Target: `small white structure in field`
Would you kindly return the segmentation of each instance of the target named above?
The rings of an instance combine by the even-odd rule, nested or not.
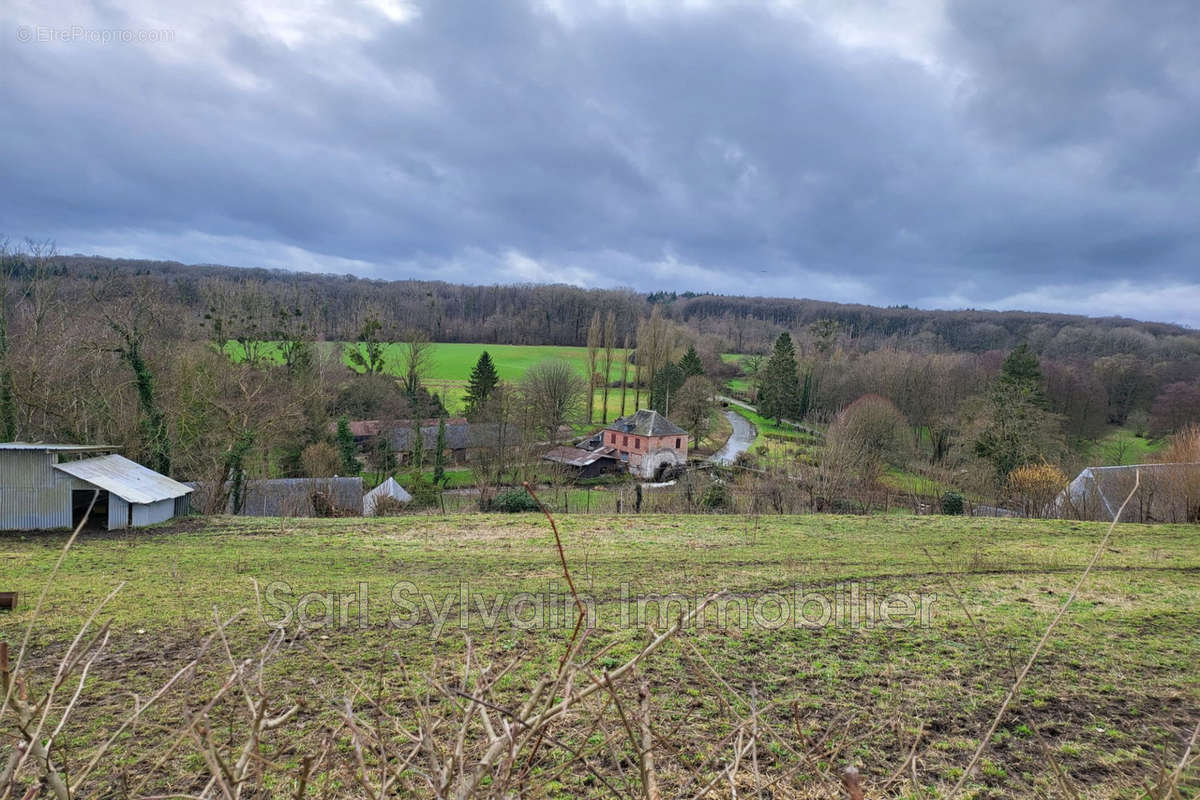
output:
[[[1200,520],[1200,463],[1153,463],[1127,466],[1087,467],[1058,496],[1057,504],[1061,514],[1087,520],[1112,521],[1140,475],[1139,488],[1120,519],[1126,522],[1152,522],[1191,523]]]
[[[363,499],[363,516],[375,516],[377,506],[381,499],[388,498],[400,503],[409,503],[413,497],[391,477],[389,478],[365,495]]]

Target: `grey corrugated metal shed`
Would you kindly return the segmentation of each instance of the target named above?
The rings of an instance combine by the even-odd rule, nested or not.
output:
[[[18,442],[1,442],[0,450],[11,451],[54,452],[97,452],[112,451],[119,448],[107,445],[85,445],[63,444]]]
[[[318,510],[314,495],[323,495],[325,510],[357,514],[362,511],[363,481],[361,477],[334,477],[330,478],[299,478],[251,480],[244,485],[243,503],[240,514],[244,516],[286,516],[297,517],[316,516]],[[220,513],[233,513],[232,483],[226,482],[222,488],[226,495],[223,511],[213,508],[218,486],[208,482],[189,482],[188,486],[196,491],[191,500],[193,505],[207,513],[216,510]]]
[[[54,469],[91,484],[134,504],[150,504],[183,496],[193,491],[190,487],[116,454],[112,454],[99,457],[52,465]]]

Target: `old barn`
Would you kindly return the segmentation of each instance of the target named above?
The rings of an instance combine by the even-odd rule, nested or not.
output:
[[[109,530],[139,527],[165,521],[189,511],[189,487],[113,452],[116,448],[104,445],[77,445],[12,442],[0,444],[0,530],[43,530],[69,528],[79,524],[95,496],[91,521]]]

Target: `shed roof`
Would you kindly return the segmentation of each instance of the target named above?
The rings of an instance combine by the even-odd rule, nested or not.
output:
[[[406,428],[410,430],[414,427],[414,420],[392,420],[370,419],[368,420],[353,420],[348,422],[348,426],[351,433],[355,438],[369,438],[388,431]],[[463,417],[446,417],[445,422],[448,427],[467,424],[468,420]],[[438,417],[419,421],[422,429],[431,428],[436,429],[439,423]],[[331,430],[336,429],[337,423],[331,424]]]
[[[609,446],[592,451],[566,446],[558,446],[543,454],[542,459],[578,468],[586,467],[603,458],[614,459],[615,450]]]
[[[192,492],[192,488],[117,454],[52,465],[55,469],[107,491],[130,503],[145,504],[176,498]]]
[[[656,411],[642,408],[635,413],[618,419],[605,427],[622,433],[646,436],[683,435],[687,432]]]
[[[116,450],[120,448],[108,445],[87,445],[19,442],[2,442],[0,446],[0,450],[15,451],[54,452],[100,452]]]
[[[1200,478],[1200,463],[1153,463],[1135,465],[1087,467],[1071,482],[1060,496],[1060,502],[1065,499],[1079,506],[1084,506],[1090,500],[1098,501],[1098,510],[1104,519],[1113,520],[1123,501],[1131,492],[1138,473],[1142,473],[1144,505],[1153,506],[1156,499],[1161,502],[1164,498],[1155,496],[1154,485],[1157,480],[1176,478],[1184,480]],[[1151,510],[1162,511],[1156,508]]]
[[[494,423],[476,423],[447,419],[445,430],[445,446],[452,451],[494,445],[498,435],[498,426]],[[397,427],[392,430],[391,445],[395,451],[404,452],[412,448],[414,430],[411,426]],[[422,450],[435,450],[438,424],[436,420],[430,425],[421,425]]]

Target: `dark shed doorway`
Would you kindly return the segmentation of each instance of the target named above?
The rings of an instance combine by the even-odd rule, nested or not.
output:
[[[100,490],[85,528],[90,529],[106,530],[108,519],[109,493],[105,490]],[[77,528],[87,512],[96,490],[90,489],[72,489],[72,526]]]

